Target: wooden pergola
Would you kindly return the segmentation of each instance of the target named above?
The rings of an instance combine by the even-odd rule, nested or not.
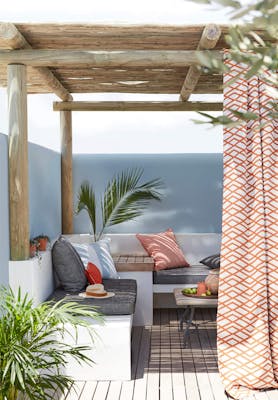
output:
[[[211,24],[194,26],[132,26],[64,24],[22,24],[0,23],[0,85],[8,87],[9,131],[9,179],[10,201],[10,244],[12,260],[23,260],[29,258],[29,220],[28,175],[27,93],[54,93],[63,101],[54,103],[53,109],[60,112],[61,134],[62,233],[71,233],[73,229],[72,149],[72,126],[71,111],[222,111],[222,102],[198,102],[190,101],[191,94],[222,94],[222,74],[209,74],[199,66],[198,52],[211,51],[220,59],[225,45],[224,36],[229,27]],[[124,102],[112,101],[86,102],[74,101],[71,93],[96,93],[98,92],[172,94],[179,95],[179,101],[140,101]]]

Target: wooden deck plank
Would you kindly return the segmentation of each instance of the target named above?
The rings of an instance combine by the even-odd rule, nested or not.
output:
[[[68,394],[71,391],[72,385],[69,390],[66,389],[60,390],[58,387],[57,390],[54,395],[54,399],[57,400],[65,400]]]
[[[107,400],[119,400],[120,398],[121,390],[122,386],[122,382],[120,381],[113,381],[112,383],[111,381],[108,392],[106,399]]]
[[[151,337],[150,352],[148,370],[147,389],[146,396],[146,400],[159,400],[159,380],[160,358],[160,312],[155,313],[157,316],[151,329]]]
[[[132,368],[131,372],[132,380],[123,382],[122,384],[122,388],[120,396],[120,400],[132,400],[133,396],[134,389],[134,385],[137,369],[139,356],[140,346],[142,334],[144,328],[142,327],[135,327],[133,328],[132,337]]]
[[[180,341],[181,345],[181,354],[182,358],[184,375],[185,387],[186,393],[188,400],[200,400],[200,396],[195,367],[193,359],[193,355],[192,350],[189,346],[186,348],[183,347],[183,332],[179,332]],[[178,316],[184,311],[182,310],[177,310]]]
[[[267,395],[269,400],[277,400],[278,398],[278,391],[277,389],[275,390],[270,390],[266,391]]]
[[[79,399],[80,400],[91,400],[94,398],[94,394],[97,386],[97,381],[87,381],[84,386],[80,396]]]
[[[93,398],[93,400],[106,400],[107,395],[109,388],[110,382],[108,381],[98,381],[97,385]]]
[[[150,344],[150,340],[151,332],[150,328],[144,328],[142,334],[140,349],[137,368],[135,381],[134,388],[133,400],[143,400],[146,398],[147,384],[147,373],[149,358]]]
[[[215,321],[211,321],[211,316],[204,308],[198,312],[202,324],[199,330],[199,335],[200,347],[202,351],[205,362],[207,369],[208,375],[213,393],[215,400],[227,400],[224,387],[220,379],[218,371],[217,357],[216,352],[216,342],[212,343],[209,339],[209,330],[215,330],[216,326]]]
[[[206,364],[203,353],[200,347],[199,332],[195,327],[192,326],[190,335],[189,344],[192,352],[198,385],[200,396],[200,400],[215,400],[208,375],[207,367]],[[195,317],[195,322],[199,323],[198,319],[200,318],[197,310]]]
[[[255,395],[255,399],[258,400],[269,400],[269,398],[266,392],[257,392]],[[277,396],[276,398],[278,398]]]
[[[171,357],[170,341],[169,324],[169,319],[168,310],[161,310],[161,323],[160,327],[161,333],[161,352],[160,375],[160,400],[173,400],[172,380]]]
[[[71,388],[67,394],[65,398],[65,400],[79,400],[80,396],[85,385],[85,382],[79,381],[75,381]]]
[[[181,342],[179,333],[178,329],[177,312],[174,308],[169,311],[170,325],[170,336],[171,358],[172,375],[173,393],[173,400],[186,400],[187,398],[185,388],[185,382],[184,378],[182,358],[181,347]]]

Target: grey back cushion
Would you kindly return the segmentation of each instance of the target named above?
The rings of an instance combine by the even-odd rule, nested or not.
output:
[[[61,237],[54,243],[52,250],[52,262],[54,271],[54,275],[57,286],[61,286],[65,290],[69,292],[77,292],[81,291],[86,287],[87,283],[87,279],[84,272],[84,266],[81,259],[79,255],[70,242],[65,239]]]
[[[220,267],[220,254],[217,254],[206,257],[199,262],[207,266],[211,269],[221,268]]]

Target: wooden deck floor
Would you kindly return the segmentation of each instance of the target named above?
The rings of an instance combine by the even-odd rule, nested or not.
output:
[[[217,363],[215,309],[205,309],[197,311],[196,320],[199,325],[198,329],[192,328],[188,348],[184,349],[182,345],[182,335],[178,330],[178,310],[155,310],[154,325],[150,327],[134,328],[132,339],[132,380],[123,382],[119,381],[111,382],[107,381],[83,382],[76,382],[75,389],[72,388],[69,392],[56,398],[68,400],[227,400],[218,372]],[[278,400],[278,390],[258,393],[254,399],[261,400]]]

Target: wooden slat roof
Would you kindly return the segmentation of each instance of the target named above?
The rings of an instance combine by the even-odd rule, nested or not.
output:
[[[15,25],[33,49],[45,50],[49,49],[107,51],[136,50],[196,50],[205,25],[183,26],[137,25],[132,26],[118,25],[59,24],[16,24]],[[179,68],[162,68],[138,67],[121,69],[117,68],[84,68],[83,66],[71,68],[66,66],[57,68],[49,68],[70,93],[116,92],[135,93],[179,93],[189,67]],[[218,74],[212,75],[203,72],[193,93],[222,93],[222,76]],[[37,73],[35,68],[28,67],[28,93],[46,93],[50,91]],[[227,25],[221,27],[222,34],[215,48],[217,50],[222,50],[225,45],[224,36],[228,29]],[[6,69],[5,65],[0,65],[0,86],[6,86]],[[6,41],[0,38],[0,49],[10,49]]]

